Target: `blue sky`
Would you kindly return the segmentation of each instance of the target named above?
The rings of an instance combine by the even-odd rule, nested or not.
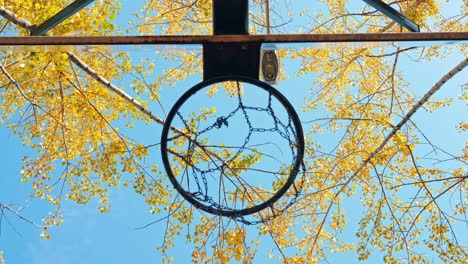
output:
[[[97,209],[97,202],[93,201],[85,207],[66,201],[63,207],[65,222],[60,228],[51,231],[52,239],[47,241],[38,237],[41,230],[7,213],[8,219],[3,219],[0,238],[0,250],[4,251],[7,263],[29,263],[33,264],[58,263],[69,264],[84,263],[158,263],[162,260],[160,254],[155,248],[161,245],[164,225],[157,224],[141,230],[134,229],[156,220],[155,216],[148,213],[148,209],[142,198],[134,193],[132,189],[121,188],[110,192],[112,211],[108,214],[100,214]],[[15,204],[24,207],[21,214],[30,219],[40,223],[40,216],[48,214],[48,208],[43,202],[29,199],[30,186],[19,182],[23,156],[30,154],[30,150],[22,145],[19,139],[10,133],[4,126],[0,126],[0,157],[2,168],[0,179],[0,201],[5,204]],[[467,140],[466,134],[457,133],[454,128],[468,112],[466,103],[455,100],[455,105],[448,110],[443,109],[434,113],[419,111],[414,119],[435,145],[443,146],[447,150],[459,153],[460,143]],[[409,89],[420,95],[429,89],[449,70],[463,59],[463,55],[455,53],[443,60],[435,60],[425,63],[414,63],[410,58],[403,56],[400,62],[400,70],[404,70],[412,84]],[[280,82],[277,86],[299,110],[300,106],[310,87],[312,76],[295,77],[294,73],[298,68],[298,62],[284,61],[289,79]],[[461,93],[461,85],[468,82],[467,69],[450,81],[435,95],[439,98],[450,97],[456,99]],[[156,142],[160,136],[156,130],[136,126],[134,134],[141,136],[140,141]],[[175,263],[186,263],[191,259],[184,242],[181,238],[176,244],[177,257]],[[123,0],[123,10],[119,22],[125,25],[131,10],[138,10],[138,5]],[[170,89],[170,96],[165,97],[164,105],[167,111],[184,89]],[[330,263],[348,262],[354,255],[348,253],[329,256]],[[265,258],[272,241],[265,241],[259,256],[259,261]],[[192,78],[178,85],[189,87],[201,80]],[[155,56],[153,52],[132,52],[134,57]],[[345,204],[350,213],[358,201],[349,200]],[[354,231],[350,228],[343,238],[352,241]],[[349,213],[351,223],[358,220],[355,214]],[[379,259],[371,259],[369,263],[379,262]],[[306,122],[308,117],[299,113],[303,117]]]

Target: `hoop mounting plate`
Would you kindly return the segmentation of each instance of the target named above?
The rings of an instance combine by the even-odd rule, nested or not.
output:
[[[258,79],[259,75],[260,53],[261,43],[257,43],[241,44],[237,43],[217,44],[210,43],[203,45],[203,63],[204,61],[203,77],[204,81],[214,78],[225,76],[234,75],[246,77],[254,79]]]

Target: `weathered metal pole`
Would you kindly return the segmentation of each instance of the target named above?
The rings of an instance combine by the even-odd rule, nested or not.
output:
[[[216,44],[221,45],[226,43],[237,44],[272,43],[276,44],[297,43],[301,43],[306,46],[298,46],[301,47],[307,47],[307,43],[312,43],[328,45],[330,48],[343,47],[352,47],[352,44],[379,42],[390,43],[407,43],[414,46],[458,44],[468,45],[468,32],[427,32],[415,33],[406,32],[402,33],[364,33],[342,34],[292,34],[270,35],[220,35],[216,36],[208,35],[181,35],[159,36],[79,36],[37,37],[24,36],[6,37],[0,37],[0,48],[3,50],[17,46],[43,46],[80,45],[166,45],[193,44]]]

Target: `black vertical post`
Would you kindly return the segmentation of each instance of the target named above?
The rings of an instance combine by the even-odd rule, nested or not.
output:
[[[213,31],[214,35],[248,35],[248,0],[213,0]]]
[[[203,59],[204,65],[203,76],[204,80],[230,75],[235,75],[247,77],[254,79],[258,79],[259,74],[260,54],[261,43],[252,43],[246,44],[225,42],[227,43],[203,43]],[[213,35],[248,35],[248,20],[249,16],[248,11],[249,0],[213,0]]]

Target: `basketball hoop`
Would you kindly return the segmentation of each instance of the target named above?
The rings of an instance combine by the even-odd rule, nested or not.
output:
[[[190,89],[179,98],[167,116],[161,137],[161,151],[163,163],[169,178],[175,189],[188,201],[197,208],[212,214],[239,219],[269,207],[285,194],[293,183],[300,169],[304,153],[304,137],[300,121],[293,107],[285,97],[270,85],[258,80],[240,76],[224,76],[199,83]],[[206,93],[214,86],[224,85],[232,87],[228,94],[221,91],[210,98]],[[294,196],[298,196],[299,190],[295,190]]]

